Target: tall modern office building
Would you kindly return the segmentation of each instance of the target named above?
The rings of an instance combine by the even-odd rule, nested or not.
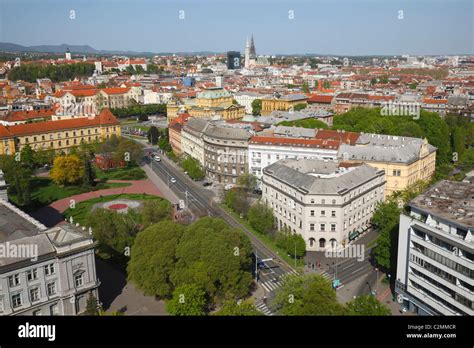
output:
[[[396,286],[399,301],[404,307],[421,315],[474,315],[474,182],[463,182],[441,181],[409,203],[410,214],[400,216]]]

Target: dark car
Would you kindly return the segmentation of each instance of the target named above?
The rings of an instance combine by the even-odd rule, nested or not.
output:
[[[253,191],[253,194],[260,195],[262,195],[262,190],[257,188],[256,187]]]
[[[202,185],[206,187],[207,186],[208,186],[212,185],[212,182],[206,181],[205,182],[204,181]]]

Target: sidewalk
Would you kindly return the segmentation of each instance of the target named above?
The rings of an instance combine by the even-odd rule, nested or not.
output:
[[[142,165],[141,167],[145,172],[148,178],[155,186],[155,187],[159,187],[159,189],[161,192],[163,197],[170,201],[172,203],[178,203],[179,199],[179,198],[168,186],[148,165]]]

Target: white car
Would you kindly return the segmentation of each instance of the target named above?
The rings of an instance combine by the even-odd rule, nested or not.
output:
[[[160,162],[161,160],[159,156],[155,156],[154,159],[156,162]]]
[[[176,183],[176,179],[172,177],[170,180],[171,183]]]

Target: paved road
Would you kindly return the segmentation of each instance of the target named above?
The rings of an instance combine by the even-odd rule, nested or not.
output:
[[[284,277],[289,274],[296,274],[297,272],[270,249],[256,238],[245,226],[215,203],[213,199],[214,195],[211,191],[207,190],[198,183],[189,178],[183,171],[163,155],[160,162],[151,161],[147,155],[145,161],[150,167],[169,187],[180,198],[188,202],[188,208],[192,210],[196,216],[210,216],[219,217],[225,220],[230,226],[238,228],[244,231],[251,241],[258,259],[265,260],[265,267],[257,271],[258,275],[258,283],[261,284],[264,290],[264,296],[268,298],[273,296],[274,290],[280,286]],[[147,154],[151,151],[157,151],[158,148],[147,145],[146,141],[130,138],[145,145],[144,153]],[[171,178],[175,178],[175,182],[171,182]]]
[[[274,259],[265,262],[265,267],[259,271],[259,281],[269,293],[277,287],[265,287],[265,284],[276,283],[287,273],[295,273],[295,271],[255,237],[247,228],[213,201],[213,193],[205,189],[185,175],[165,158],[161,156],[162,162],[148,161],[150,166],[155,173],[161,177],[178,196],[188,202],[188,207],[193,210],[197,216],[217,216],[223,218],[230,226],[242,229],[249,237],[255,249],[259,259]],[[170,178],[174,178],[176,182],[172,183]]]

